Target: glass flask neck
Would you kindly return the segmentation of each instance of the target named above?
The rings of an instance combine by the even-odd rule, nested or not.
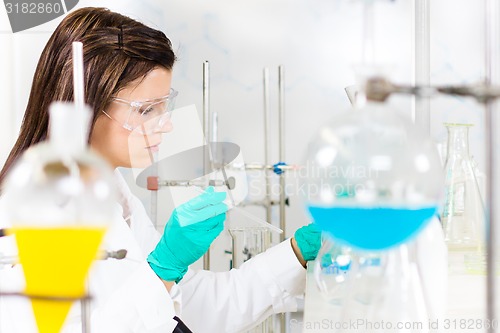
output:
[[[355,109],[361,109],[365,107],[367,102],[366,94],[363,88],[356,93],[354,101],[353,106]]]
[[[373,99],[368,98],[364,88],[360,87],[358,91],[356,91],[352,105],[354,109],[359,110],[364,110],[366,109],[371,111],[378,110],[383,110],[387,109],[387,103],[383,102]]]
[[[448,146],[447,151],[448,149],[447,160],[451,156],[459,154],[463,157],[469,157],[469,149],[468,134],[470,125],[457,125],[446,125],[448,133]]]

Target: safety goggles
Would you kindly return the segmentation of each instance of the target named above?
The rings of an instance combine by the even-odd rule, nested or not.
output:
[[[127,107],[127,111],[123,108],[111,108],[107,111],[102,111],[107,117],[119,123],[124,128],[130,131],[136,131],[142,134],[150,134],[161,129],[170,118],[174,105],[175,99],[178,93],[175,89],[170,89],[170,93],[166,96],[149,100],[139,101],[132,101],[115,97],[111,99],[111,103],[117,103]]]

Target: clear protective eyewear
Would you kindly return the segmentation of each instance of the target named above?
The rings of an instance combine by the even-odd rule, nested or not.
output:
[[[150,134],[161,129],[169,120],[174,107],[176,97],[178,93],[175,89],[170,89],[170,93],[166,96],[142,101],[132,101],[115,97],[111,98],[111,102],[122,104],[128,106],[128,112],[121,109],[113,109],[109,111],[102,111],[107,117],[119,123],[124,128],[130,131],[136,131],[142,134]]]

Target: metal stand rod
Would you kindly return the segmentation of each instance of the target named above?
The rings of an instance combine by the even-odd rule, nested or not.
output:
[[[279,158],[281,162],[285,161],[285,115],[284,94],[285,90],[284,83],[284,67],[279,65],[279,83],[278,81],[279,89]],[[280,220],[280,228],[283,232],[280,236],[280,240],[284,241],[286,234],[286,229],[285,202],[286,198],[285,187],[285,173],[280,173],[280,204],[279,208],[280,212],[279,214]],[[282,333],[284,333],[286,329],[285,324],[285,315],[286,314],[282,313],[280,319],[280,329]]]
[[[114,259],[121,260],[125,258],[127,254],[127,250],[123,249],[120,249],[116,251],[106,251],[104,250],[99,252],[95,260],[101,260]],[[2,265],[14,265],[20,263],[19,257],[17,255],[13,255],[5,256],[0,254],[0,269]],[[49,258],[48,260],[53,260],[53,258]]]
[[[494,108],[491,101],[485,105],[485,147],[487,159],[486,170],[486,177],[488,181],[486,183],[486,190],[487,194],[485,199],[486,215],[486,228],[487,232],[486,243],[487,279],[486,283],[487,319],[492,321],[496,316],[495,302],[496,294],[495,275],[496,267],[495,269],[496,255],[495,247],[496,239],[496,211],[494,203],[496,199],[495,180],[494,172],[496,164],[494,160],[494,125]],[[487,332],[496,332],[496,325],[491,325]]]
[[[469,97],[475,98],[478,102],[485,103],[491,100],[500,98],[500,86],[493,86],[481,84],[461,86],[423,86],[397,85],[390,82],[382,77],[373,77],[368,79],[365,88],[367,99],[380,102],[385,102],[391,94],[408,94],[420,97],[433,97],[440,94]]]
[[[415,45],[414,56],[414,85],[417,85],[426,87],[430,86],[430,0],[414,0],[414,30]],[[413,116],[414,122],[420,126],[430,136],[430,127],[431,123],[430,114],[430,98],[427,96],[413,96]]]
[[[272,200],[268,201],[264,199],[265,200],[253,200],[243,201],[239,203],[240,208],[241,207],[250,206],[261,206],[266,207],[271,206],[275,206],[280,204],[280,201],[278,200]],[[285,205],[288,206],[289,206],[289,198],[287,197],[285,201]]]
[[[269,139],[271,136],[270,132],[271,128],[271,120],[270,113],[271,107],[269,89],[269,68],[265,67],[263,71],[264,103],[264,165],[268,165],[270,157],[270,144]],[[266,194],[264,200],[263,200],[266,211],[266,221],[272,224],[272,214],[273,210],[271,202],[271,176],[269,170],[271,169],[264,169],[264,176],[266,183]],[[268,233],[265,237],[264,244],[264,249],[271,247],[272,241],[272,234]]]
[[[495,149],[498,145],[495,134],[498,106],[498,101],[491,100],[487,100],[485,104],[485,135],[487,164],[486,171],[487,183],[486,187],[487,191],[486,200],[486,225],[487,237],[486,241],[487,259],[486,304],[487,317],[490,321],[490,323],[494,323],[496,318],[496,306],[495,299],[497,295],[495,279],[496,273],[496,269],[497,255],[495,246],[497,241],[496,237],[497,210],[496,205],[497,199],[497,195],[495,171],[497,169]],[[499,46],[498,42],[499,34],[499,5],[497,0],[485,0],[485,87],[488,88],[493,84],[499,84],[500,78],[497,63],[500,59],[499,54]],[[497,332],[497,326],[492,324],[488,329],[489,333]]]
[[[155,230],[158,226],[158,191],[150,191],[151,193],[151,210],[150,215],[152,220],[153,226],[154,224]],[[158,175],[158,163],[155,163],[159,160],[158,159],[157,153],[154,153],[154,161],[152,167],[152,174],[157,175]]]
[[[269,74],[269,68],[265,67],[263,71],[263,81],[264,111],[263,115],[264,131],[264,165],[269,166],[270,153],[269,149],[270,145],[270,97]],[[272,207],[271,190],[270,169],[264,168],[265,186],[265,196],[264,203],[266,220],[268,223],[272,223]],[[266,249],[270,247],[272,243],[272,233],[266,233],[265,241],[264,245]]]
[[[0,297],[22,297],[31,299],[48,301],[61,302],[70,302],[79,301],[85,298],[86,299],[90,299],[91,297],[87,295],[82,297],[64,296],[51,296],[43,295],[27,294],[23,292],[0,292]]]
[[[285,161],[285,134],[284,130],[285,126],[285,117],[284,113],[285,109],[284,102],[284,67],[279,65],[279,83],[278,81],[279,89],[279,161]],[[283,231],[280,237],[282,242],[285,238],[286,234],[285,209],[285,205],[286,195],[284,190],[285,188],[285,173],[281,173],[279,176],[280,186],[280,227]]]
[[[218,113],[216,112],[212,112],[211,122],[210,141],[212,143],[217,143],[218,141]],[[218,145],[214,144],[210,146],[212,150],[212,159],[211,164],[218,167],[225,167],[219,158]]]
[[[302,168],[301,166],[295,165],[277,165],[277,166],[266,164],[268,163],[262,164],[253,163],[245,164],[240,164],[234,163],[236,164],[229,165],[229,168],[235,170],[251,170],[249,171],[256,170],[273,170],[276,168],[286,171],[287,170],[293,171],[294,170],[298,170]]]
[[[233,268],[237,268],[237,264],[236,245],[236,232],[231,230],[232,229],[228,229],[228,231],[231,237],[231,269]]]
[[[204,187],[208,186],[221,187],[227,187],[232,190],[235,186],[235,178],[230,176],[227,180],[219,179],[212,179],[207,181],[203,180],[158,180],[158,187],[187,187],[191,186]]]
[[[88,298],[84,298],[82,299],[81,300],[81,313],[82,329],[82,333],[90,333],[91,329],[90,324],[90,311],[91,313],[90,306],[90,301]]]
[[[269,114],[270,108],[269,85],[269,68],[265,67],[263,71],[263,82],[264,104],[264,161],[264,165],[269,165],[269,134],[270,125],[269,123],[270,119]],[[265,195],[265,200],[268,204],[271,200],[271,185],[270,180],[269,169],[266,168],[264,173],[266,190]],[[272,221],[272,209],[271,205],[266,205],[266,219],[270,224]]]
[[[210,126],[209,121],[209,86],[209,62],[205,61],[203,64],[203,125],[204,139],[207,138],[208,140],[208,135]],[[203,257],[203,270],[210,270],[210,247]],[[207,170],[209,170],[209,160],[210,158],[204,149],[204,164],[203,169],[205,175]],[[205,144],[205,142],[202,143]]]

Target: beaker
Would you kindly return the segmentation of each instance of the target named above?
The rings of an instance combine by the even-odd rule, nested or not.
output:
[[[263,223],[250,218],[246,215],[241,215],[241,210],[236,211],[232,210],[227,220],[226,225],[231,238],[232,246],[232,253],[231,268],[238,268],[244,263],[259,254],[264,252],[272,246],[272,235],[276,228],[271,225],[268,227]],[[270,333],[275,331],[276,316],[270,316],[261,323],[245,333]],[[240,215],[235,220],[234,215]]]
[[[26,284],[25,291],[26,296],[30,297],[35,318],[40,333],[52,333],[59,332],[74,300],[86,298],[85,278],[90,267],[98,252],[101,241],[116,212],[115,207],[116,192],[113,172],[106,162],[88,150],[86,146],[90,112],[87,108],[80,110],[70,104],[56,103],[50,106],[49,140],[27,149],[6,178],[4,193],[9,223],[8,233],[15,236],[18,251],[19,261],[23,270]]]
[[[228,231],[231,236],[232,246],[232,251],[231,268],[238,268],[245,262],[268,249],[271,245],[271,231],[267,228],[255,226],[256,227],[247,227],[238,229],[234,228],[229,228]]]
[[[268,249],[271,245],[271,233],[270,229],[256,226],[240,227],[230,226],[228,230],[232,241],[232,253],[231,268],[238,268],[245,262]],[[274,322],[274,317],[270,316],[261,323],[245,333],[269,333],[273,332]]]
[[[476,171],[475,161],[470,157],[468,135],[471,124],[445,124],[448,134],[447,156],[445,163],[445,180],[446,198],[441,217],[445,238],[449,253],[450,272],[463,272],[463,263],[467,271],[481,271],[481,263],[484,259],[485,217],[484,206]]]

